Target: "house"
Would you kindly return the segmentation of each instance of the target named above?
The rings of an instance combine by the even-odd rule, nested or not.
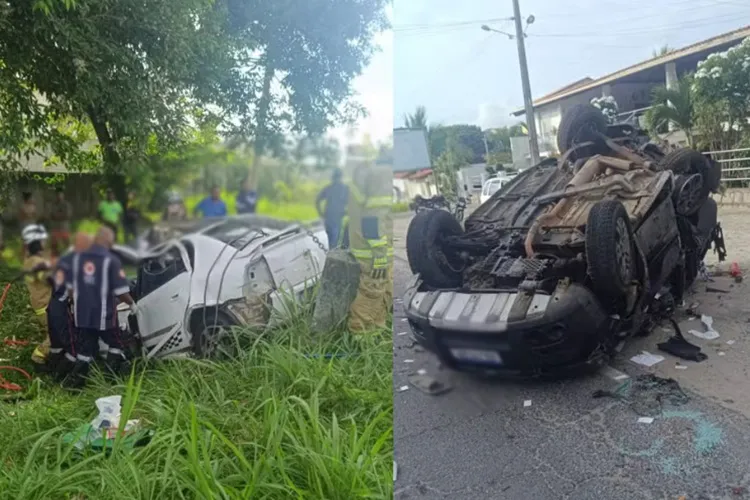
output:
[[[432,168],[429,151],[427,131],[423,129],[395,128],[393,132],[393,190],[394,202],[408,202],[418,195],[425,197],[431,197],[438,193],[437,183]]]
[[[613,97],[617,103],[620,111],[619,118],[624,122],[643,125],[641,119],[646,110],[650,109],[652,90],[659,85],[674,86],[681,76],[696,70],[698,62],[703,60],[712,53],[724,51],[740,43],[750,35],[750,26],[708,39],[628,67],[596,79],[586,77],[533,101],[533,105],[540,151],[550,151],[557,152],[556,136],[562,115],[566,110],[575,105],[588,103],[594,98],[609,96]],[[685,143],[685,136],[680,132],[670,134],[669,141],[675,143]],[[511,113],[515,116],[522,116],[526,112],[522,109]]]

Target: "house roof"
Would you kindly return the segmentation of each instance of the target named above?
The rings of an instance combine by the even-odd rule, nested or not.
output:
[[[678,60],[687,56],[694,55],[707,50],[715,49],[727,44],[740,41],[745,38],[750,36],[750,25],[676,50],[663,55],[654,57],[643,62],[633,65],[596,79],[585,78],[535,100],[532,106],[537,107],[607,84],[631,75]],[[526,110],[520,109],[511,114],[517,116],[524,114]],[[588,82],[583,82],[588,79]]]

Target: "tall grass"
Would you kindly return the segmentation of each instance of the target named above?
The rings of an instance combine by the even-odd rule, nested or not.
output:
[[[254,346],[230,361],[214,362],[200,360],[160,361],[150,363],[147,369],[113,386],[96,373],[89,388],[81,395],[71,395],[44,378],[28,400],[0,405],[0,499],[291,499],[321,499],[392,498],[392,344],[389,330],[354,336],[342,331],[315,338],[307,328],[309,307],[300,307],[292,321],[270,335],[254,339]],[[136,418],[156,432],[149,445],[129,450],[119,442],[110,453],[76,450],[62,443],[61,436],[94,417],[96,398],[114,394],[123,395],[123,419]],[[0,320],[0,332],[5,337],[20,324],[8,318],[29,317],[19,299],[24,294],[15,289]]]

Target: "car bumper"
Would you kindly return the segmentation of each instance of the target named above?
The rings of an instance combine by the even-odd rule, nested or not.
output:
[[[560,285],[552,294],[511,291],[501,292],[418,291],[422,282],[417,278],[404,296],[406,315],[417,342],[437,355],[443,363],[454,369],[502,375],[535,376],[593,364],[599,359],[600,348],[611,335],[616,323],[606,312],[591,291],[579,284]]]

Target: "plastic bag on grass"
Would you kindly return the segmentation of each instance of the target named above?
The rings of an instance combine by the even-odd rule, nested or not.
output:
[[[80,426],[74,431],[63,435],[64,444],[73,444],[75,448],[82,450],[86,448],[91,448],[97,450],[112,448],[120,425],[121,409],[121,396],[115,395],[97,399],[95,403],[100,413],[90,422]],[[141,429],[140,420],[127,420],[123,430],[122,443],[125,448],[131,448],[147,443],[152,435],[152,431]]]

